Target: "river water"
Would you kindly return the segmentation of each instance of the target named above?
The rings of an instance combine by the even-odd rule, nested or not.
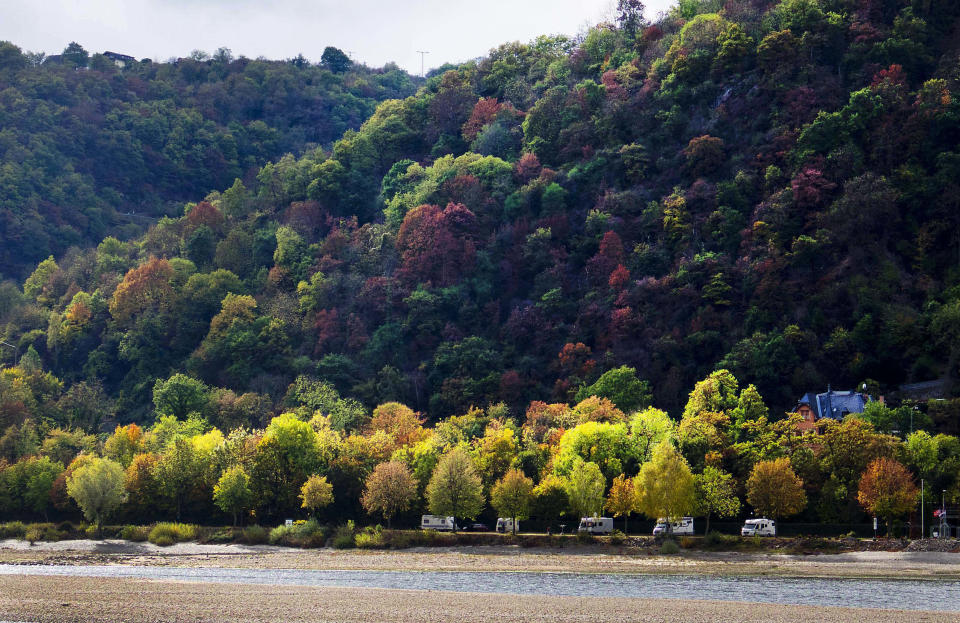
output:
[[[87,566],[52,565],[32,566],[0,564],[0,579],[4,575],[46,575],[279,585],[376,588],[512,594],[690,599],[935,611],[960,611],[960,581],[825,578],[795,578],[740,576],[721,576],[515,572],[382,571],[352,570],[294,570],[91,565]]]

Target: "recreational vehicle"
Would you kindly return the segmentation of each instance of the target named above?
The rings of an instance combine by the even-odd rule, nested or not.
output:
[[[683,517],[670,522],[669,527],[666,518],[659,518],[653,530],[653,536],[659,536],[667,534],[680,535],[694,535],[694,521],[692,517]]]
[[[775,521],[765,518],[751,519],[746,520],[744,525],[741,530],[741,536],[776,536],[776,530]]]
[[[422,518],[420,527],[425,530],[448,531],[453,531],[456,529],[455,518],[449,516],[423,515]]]
[[[608,534],[612,532],[613,528],[613,519],[609,517],[600,517],[595,516],[591,517],[583,517],[578,528],[578,532],[585,532],[589,534]]]

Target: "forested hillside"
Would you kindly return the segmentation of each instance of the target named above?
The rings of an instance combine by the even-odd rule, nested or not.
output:
[[[0,240],[0,277],[24,278],[48,254],[62,255],[70,246],[93,247],[109,234],[125,238],[140,234],[158,216],[180,213],[183,202],[231,184],[235,178],[252,179],[261,166],[288,153],[300,154],[318,146],[328,146],[349,128],[357,128],[383,99],[409,96],[415,89],[412,78],[392,65],[377,71],[352,64],[343,52],[331,47],[317,66],[300,57],[283,62],[234,58],[228,49],[220,49],[212,58],[200,51],[174,62],[128,61],[122,68],[104,54],[91,54],[75,43],[55,57],[24,53],[12,43],[0,42]]]
[[[268,163],[246,184],[232,180],[258,158],[284,147],[324,142],[358,116],[365,101],[345,88],[346,76],[290,63],[191,61],[116,71],[33,68],[8,45],[6,104],[47,129],[28,134],[5,122],[7,217],[51,233],[58,220],[30,208],[112,187],[125,197],[193,195],[182,217],[162,220],[136,241],[112,239],[42,263],[22,285],[6,284],[0,304],[6,341],[38,353],[44,367],[68,384],[98,382],[122,403],[121,420],[143,419],[153,381],[183,370],[211,385],[279,400],[297,374],[324,379],[370,406],[395,398],[437,418],[494,401],[569,400],[604,371],[626,363],[652,384],[654,403],[675,412],[695,380],[719,365],[729,368],[783,410],[808,389],[873,381],[883,386],[953,374],[957,362],[960,249],[956,180],[960,178],[953,3],[788,1],[777,3],[686,2],[660,23],[648,24],[635,12],[593,29],[580,42],[559,36],[503,45],[481,60],[435,76],[413,97],[383,102],[358,132],[348,131],[331,148]],[[62,157],[85,133],[78,109],[99,102],[115,109],[90,112],[94,127],[109,127],[83,164],[103,184],[56,190],[71,168]],[[3,252],[22,259],[50,249],[42,232],[13,234],[7,225]],[[402,91],[410,83],[395,73],[351,77],[353,88],[376,96]],[[57,211],[92,236],[89,206]],[[323,118],[317,88],[356,105],[332,106],[340,114]],[[238,146],[229,157],[195,143],[208,139]],[[36,140],[32,156],[16,154],[19,141]],[[26,172],[47,152],[48,171]],[[255,108],[266,121],[241,124]],[[191,118],[210,132],[177,125]],[[197,108],[176,112],[177,98]],[[210,185],[222,188],[200,201]]]
[[[907,382],[955,378],[960,352],[960,101],[956,3],[944,1],[818,0],[751,1],[684,0],[658,23],[644,19],[640,2],[621,2],[617,23],[597,25],[578,40],[557,36],[499,46],[481,60],[436,73],[414,95],[383,101],[357,131],[347,130],[329,147],[281,157],[244,177],[244,171],[266,156],[327,142],[356,121],[373,99],[406,93],[411,81],[398,71],[349,73],[263,61],[182,61],[176,65],[142,64],[131,71],[34,67],[10,45],[4,48],[0,113],[21,120],[3,123],[4,266],[76,245],[41,262],[25,280],[0,285],[3,358],[20,362],[0,372],[0,446],[10,462],[34,452],[49,430],[110,431],[118,422],[153,426],[153,452],[178,435],[199,436],[212,424],[254,443],[295,424],[287,418],[257,433],[282,411],[296,411],[324,439],[365,430],[374,406],[396,400],[447,431],[442,446],[492,443],[527,421],[505,459],[533,476],[557,469],[558,440],[566,427],[616,421],[651,404],[686,422],[691,441],[678,443],[694,470],[719,461],[743,480],[757,458],[782,456],[775,439],[794,439],[787,425],[739,454],[729,448],[754,422],[780,419],[806,391],[867,385],[875,396]],[[141,237],[81,244],[107,227],[107,207],[190,196],[180,216],[162,218]],[[407,442],[344,436],[350,485]],[[829,492],[852,506],[862,462]],[[696,382],[725,367],[700,405],[689,395]],[[957,404],[938,405],[937,427],[953,432]],[[880,429],[906,434],[907,409]],[[633,453],[618,469],[637,472]]]

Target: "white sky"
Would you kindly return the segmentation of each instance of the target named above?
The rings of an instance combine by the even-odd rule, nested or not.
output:
[[[221,46],[230,48],[236,56],[284,59],[300,54],[317,63],[325,46],[332,45],[349,53],[355,61],[378,67],[392,60],[412,73],[420,72],[420,50],[427,50],[426,69],[448,62],[458,62],[481,56],[501,43],[517,40],[526,42],[541,34],[575,34],[583,28],[613,16],[614,0],[424,0],[405,2],[357,0],[37,0],[0,0],[0,40],[8,40],[25,50],[57,54],[71,41],[76,41],[90,52],[112,51],[163,61],[199,49],[211,53]],[[673,4],[674,0],[648,0],[646,14],[649,19]]]

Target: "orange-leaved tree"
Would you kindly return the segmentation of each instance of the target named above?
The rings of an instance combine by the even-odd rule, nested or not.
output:
[[[857,498],[866,511],[886,521],[888,536],[890,531],[891,522],[894,517],[908,513],[916,504],[918,491],[910,471],[900,463],[893,459],[885,457],[880,457],[871,462],[867,467],[860,480]]]
[[[789,458],[781,458],[774,460],[757,462],[747,480],[747,499],[750,505],[762,515],[777,519],[799,513],[808,504],[802,481],[793,470]]]

